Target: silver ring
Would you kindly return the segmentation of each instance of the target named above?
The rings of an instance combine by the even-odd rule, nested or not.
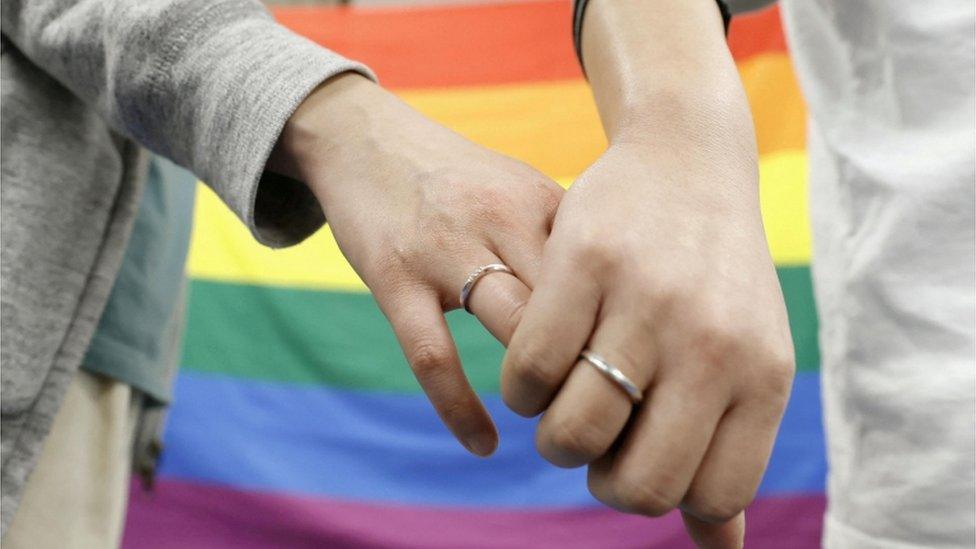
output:
[[[635,405],[640,403],[643,398],[642,392],[623,372],[607,363],[603,358],[590,351],[583,351],[579,357],[594,367],[602,374],[623,390]]]
[[[464,310],[471,314],[473,314],[468,305],[468,300],[475,285],[481,278],[488,274],[495,272],[503,272],[514,276],[515,274],[508,266],[498,263],[494,263],[481,266],[470,274],[466,280],[460,292],[460,303]]]

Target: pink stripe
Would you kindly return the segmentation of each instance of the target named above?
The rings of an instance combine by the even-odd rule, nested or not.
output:
[[[562,548],[689,547],[679,517],[674,513],[659,519],[647,519],[600,508],[564,510],[483,510],[454,508],[431,508],[347,502],[240,490],[173,480],[162,480],[150,495],[133,483],[123,547],[133,549],[143,547],[193,549],[229,547],[240,549],[276,547],[298,548],[341,547],[453,548],[462,547],[520,548]],[[753,548],[818,548],[825,498],[818,495],[759,500],[747,511],[747,546]]]

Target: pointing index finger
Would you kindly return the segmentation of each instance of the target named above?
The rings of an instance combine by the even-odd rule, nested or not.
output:
[[[457,350],[443,315],[440,302],[434,293],[419,292],[377,300],[392,326],[413,372],[441,419],[459,441],[471,452],[482,457],[492,454],[497,447],[498,437],[497,431],[488,413],[470,384],[461,366]]]

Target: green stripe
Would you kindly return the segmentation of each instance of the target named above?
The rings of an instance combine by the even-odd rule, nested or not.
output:
[[[186,369],[266,380],[396,392],[419,392],[420,388],[410,372],[390,327],[369,294],[318,291],[193,280],[191,290],[183,362]],[[472,383],[479,392],[498,393],[498,369],[504,349],[470,315],[456,310],[448,315],[448,321],[458,345],[465,368]],[[808,267],[778,268],[789,309],[800,370],[817,370],[819,358],[816,343],[816,322]]]
[[[777,267],[777,271],[789,314],[789,320],[795,349],[796,361],[798,371],[819,371],[820,355],[818,343],[818,322],[809,267],[805,266],[791,266],[789,267]]]

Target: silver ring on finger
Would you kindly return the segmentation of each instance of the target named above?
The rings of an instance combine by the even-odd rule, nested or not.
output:
[[[630,399],[634,405],[639,404],[643,399],[643,393],[623,372],[607,363],[602,357],[588,350],[585,350],[581,353],[580,358],[595,368],[608,379],[621,389]]]
[[[470,314],[475,314],[470,310],[468,301],[471,293],[477,282],[482,278],[488,274],[496,272],[503,272],[515,276],[514,271],[506,265],[499,263],[493,263],[481,266],[469,275],[461,289],[459,301],[463,309]]]

